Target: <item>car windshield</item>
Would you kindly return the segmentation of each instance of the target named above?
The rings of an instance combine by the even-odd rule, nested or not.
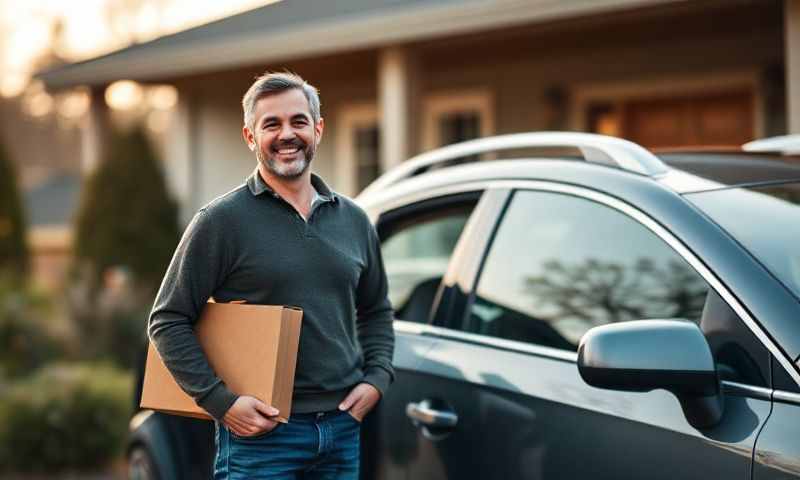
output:
[[[690,194],[685,196],[726,230],[791,291],[800,300],[800,181],[745,188],[734,188]]]

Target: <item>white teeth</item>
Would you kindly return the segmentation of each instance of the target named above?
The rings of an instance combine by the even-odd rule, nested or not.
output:
[[[281,154],[290,154],[299,151],[299,148],[293,148],[291,149],[280,149],[277,151]]]

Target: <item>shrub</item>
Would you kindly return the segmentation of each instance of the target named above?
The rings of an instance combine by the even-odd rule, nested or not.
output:
[[[8,384],[0,397],[0,470],[7,472],[43,472],[93,470],[107,465],[122,452],[131,406],[130,401],[132,385],[131,375],[107,365],[77,364],[55,364],[44,368],[28,379]]]
[[[84,360],[107,360],[124,369],[130,369],[134,367],[139,352],[146,341],[146,322],[152,300],[151,296],[133,288],[130,284],[115,288],[104,288],[94,297],[90,296],[86,283],[75,283],[69,293],[70,317],[81,341],[78,357]]]
[[[52,329],[53,307],[49,298],[43,294],[8,279],[0,278],[0,376],[17,377],[28,374],[45,363],[64,353],[67,348],[67,340],[63,334],[58,339]]]
[[[81,357],[88,359],[110,359],[123,368],[131,366],[136,353],[145,340],[144,331],[148,310],[180,237],[177,204],[169,195],[159,162],[142,129],[135,129],[129,132],[114,134],[100,164],[88,179],[82,195],[76,221],[75,257],[68,294],[70,315],[80,338],[89,340],[82,346]]]
[[[12,278],[19,282],[25,277],[29,266],[29,254],[25,239],[25,230],[26,226],[17,185],[16,171],[13,164],[7,156],[4,149],[0,145],[0,275]]]
[[[99,286],[108,269],[121,266],[128,270],[137,284],[150,286],[154,289],[158,286],[179,239],[178,211],[176,202],[169,196],[159,162],[143,131],[138,128],[128,133],[117,133],[112,138],[103,160],[87,181],[76,218],[75,256],[79,264],[86,264],[93,285]]]

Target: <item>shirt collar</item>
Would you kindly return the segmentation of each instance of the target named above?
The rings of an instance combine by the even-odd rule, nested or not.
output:
[[[266,192],[277,198],[279,196],[263,179],[259,172],[258,167],[256,167],[252,174],[248,177],[246,183],[249,189],[254,196],[260,195]],[[338,197],[317,174],[311,173],[311,183],[315,190],[323,201],[329,201],[338,202]]]

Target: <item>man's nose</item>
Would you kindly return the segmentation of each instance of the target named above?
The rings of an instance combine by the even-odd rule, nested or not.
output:
[[[292,126],[287,124],[283,125],[279,133],[278,139],[282,141],[285,140],[294,140],[295,136],[294,130],[290,127]]]

